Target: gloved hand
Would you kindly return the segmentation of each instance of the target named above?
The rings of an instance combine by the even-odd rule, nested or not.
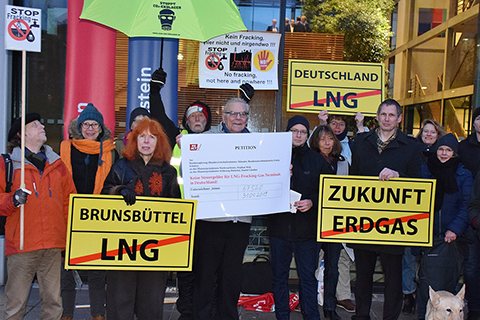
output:
[[[152,74],[151,81],[157,83],[161,86],[162,86],[165,84],[167,75],[163,69],[164,68],[159,68]]]
[[[136,195],[134,191],[128,188],[124,188],[120,190],[120,193],[123,197],[127,205],[131,205],[135,204],[136,200]]]
[[[27,197],[31,192],[25,189],[20,188],[16,190],[13,196],[12,201],[15,207],[19,207],[21,205],[25,204],[27,201]]]
[[[254,93],[254,89],[250,84],[246,83],[244,83],[239,87],[241,98],[247,102],[248,103],[253,97]]]

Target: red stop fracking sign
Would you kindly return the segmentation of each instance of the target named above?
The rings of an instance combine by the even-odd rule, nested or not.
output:
[[[17,19],[11,21],[8,26],[8,32],[12,39],[19,41],[22,41],[26,39],[30,31],[30,27],[28,25],[24,20]]]

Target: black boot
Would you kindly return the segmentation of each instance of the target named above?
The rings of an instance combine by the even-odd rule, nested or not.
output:
[[[414,314],[416,310],[416,300],[415,293],[410,293],[412,294],[405,294],[404,297],[402,311],[402,313],[409,314]]]
[[[324,310],[324,316],[326,319],[333,320],[341,320],[341,317],[337,314],[335,310]]]

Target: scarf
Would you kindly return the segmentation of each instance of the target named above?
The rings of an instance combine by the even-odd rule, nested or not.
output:
[[[391,142],[397,137],[398,129],[395,129],[395,131],[393,135],[388,139],[385,141],[383,141],[380,137],[380,128],[378,128],[376,129],[377,141],[377,148],[379,153],[383,153],[382,152],[390,142]]]
[[[434,208],[435,212],[439,211],[442,207],[444,195],[445,193],[452,194],[458,191],[458,185],[456,180],[455,173],[457,169],[460,162],[460,157],[453,157],[445,163],[441,163],[436,154],[433,154],[428,157],[427,162],[427,166],[429,170],[437,182],[436,187],[435,202],[435,206]]]
[[[44,151],[44,147],[42,146],[39,153],[34,153],[29,150],[25,147],[25,158],[35,166],[40,172],[42,174],[44,170],[47,160],[47,159],[46,155]]]
[[[100,194],[105,180],[112,166],[112,156],[111,152],[115,147],[112,141],[108,140],[102,142],[85,139],[71,139],[61,142],[60,153],[62,159],[71,175],[73,171],[71,163],[71,147],[72,145],[81,152],[87,154],[99,154],[99,162],[102,161],[98,166],[95,181],[94,194]]]

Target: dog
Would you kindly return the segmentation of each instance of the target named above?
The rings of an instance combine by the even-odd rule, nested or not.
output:
[[[427,305],[426,320],[463,320],[464,318],[463,310],[464,306],[465,286],[464,284],[456,296],[447,291],[440,291],[436,292],[429,286],[429,298]]]

